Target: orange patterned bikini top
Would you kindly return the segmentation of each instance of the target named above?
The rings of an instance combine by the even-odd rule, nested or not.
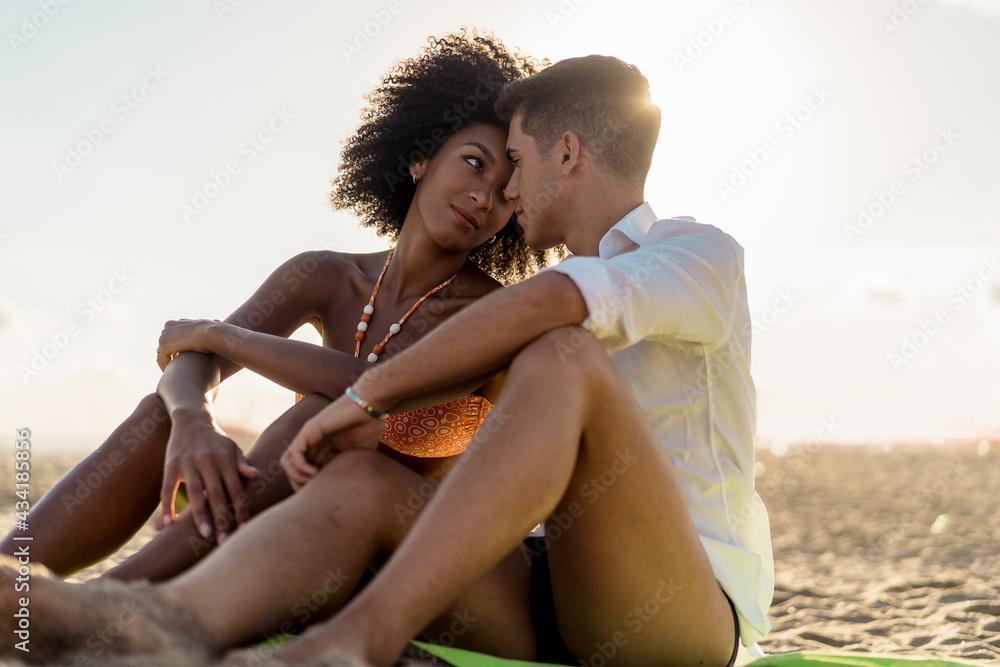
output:
[[[385,420],[380,439],[383,444],[403,454],[423,458],[439,458],[460,454],[469,446],[476,432],[494,406],[489,400],[478,394],[470,395],[442,404],[390,415]],[[296,402],[304,397],[296,394]]]
[[[387,446],[403,454],[424,458],[437,458],[461,454],[471,442],[476,432],[492,408],[492,403],[481,395],[471,394],[464,397],[442,404],[391,415],[385,419],[380,441]]]
[[[385,445],[403,454],[424,458],[436,458],[452,456],[463,452],[471,442],[477,430],[492,408],[492,403],[482,396],[474,393],[451,402],[387,416],[384,423],[380,440]],[[354,357],[360,358],[361,344],[365,339],[374,309],[374,304],[381,283],[394,253],[394,247],[388,253],[369,300],[364,309],[354,337],[356,343]],[[376,363],[390,338],[399,331],[408,318],[426,299],[445,287],[457,277],[457,273],[429,291],[415,303],[398,321],[391,325],[385,337],[373,347],[367,359],[371,363]]]

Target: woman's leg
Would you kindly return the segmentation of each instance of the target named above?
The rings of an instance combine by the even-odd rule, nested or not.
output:
[[[248,455],[248,459],[260,472],[259,478],[244,481],[244,492],[236,501],[243,503],[251,517],[288,497],[293,493],[280,464],[281,455],[303,424],[331,402],[320,395],[311,395],[300,401],[284,413],[262,433]],[[164,581],[187,569],[216,547],[216,538],[205,539],[198,532],[189,512],[184,512],[178,520],[163,529],[142,549],[105,575],[120,580],[139,580]],[[231,536],[235,529],[234,513],[230,512],[226,517],[216,517],[215,534],[225,533]]]
[[[299,493],[263,513],[236,533],[202,562],[171,581],[156,587],[157,598],[170,606],[191,611],[217,646],[238,646],[270,633],[315,623],[341,607],[370,565],[382,563],[403,539],[421,508],[413,508],[413,493],[427,494],[427,479],[382,455],[368,450],[346,452],[336,457]],[[511,657],[532,658],[535,641],[527,601],[529,571],[522,555],[514,551],[496,570],[497,576],[462,592],[456,605],[458,617],[449,612],[431,623],[432,636],[459,622],[463,632],[458,637],[460,645],[486,647]],[[141,587],[130,589],[111,581],[75,585],[40,579],[31,586],[31,625],[46,630],[43,636],[58,637],[72,630],[75,648],[86,650],[81,638],[92,637],[115,611],[146,598]],[[163,637],[162,612],[155,616],[138,614],[118,625],[103,650],[110,654],[142,650],[159,651],[148,638]],[[17,622],[18,595],[10,581],[17,577],[17,565],[8,561],[0,571],[0,631]],[[0,645],[0,655],[14,655],[14,649]],[[75,601],[70,607],[61,602],[65,598]]]
[[[153,394],[142,399],[136,409],[105,441],[101,446],[73,468],[30,511],[32,562],[46,565],[57,574],[66,575],[101,561],[119,549],[139,530],[158,504],[164,464],[164,455],[170,431],[170,419],[159,397]],[[20,543],[14,542],[12,532],[0,544],[0,553],[14,554]]]

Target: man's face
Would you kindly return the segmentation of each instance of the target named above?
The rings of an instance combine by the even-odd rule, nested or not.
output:
[[[559,179],[559,172],[553,162],[559,160],[553,149],[547,157],[542,156],[534,139],[522,131],[520,113],[512,119],[507,144],[507,154],[514,168],[513,173],[504,191],[506,197],[516,203],[515,211],[518,222],[523,229],[526,243],[533,248],[540,249],[550,248],[564,241],[558,225],[562,186]]]

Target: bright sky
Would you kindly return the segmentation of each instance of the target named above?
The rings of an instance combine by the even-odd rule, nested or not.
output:
[[[759,391],[760,440],[780,444],[817,436],[840,441],[930,440],[954,437],[1000,438],[1000,190],[996,185],[1000,150],[1000,2],[993,0],[847,0],[835,4],[797,0],[646,1],[564,0],[477,3],[362,0],[351,2],[228,0],[127,1],[7,0],[0,9],[0,118],[2,205],[0,216],[0,434],[25,426],[48,436],[108,433],[158,380],[154,354],[159,329],[167,318],[227,316],[280,262],[306,249],[376,250],[385,244],[325,203],[341,142],[355,128],[363,94],[394,61],[416,54],[427,38],[468,24],[493,30],[509,44],[554,60],[591,53],[613,54],[636,64],[647,76],[665,119],[646,194],[660,216],[691,215],[729,231],[745,247],[751,307],[756,323],[753,369]],[[243,373],[222,388],[220,413],[227,422],[260,429],[292,401],[289,392]]]

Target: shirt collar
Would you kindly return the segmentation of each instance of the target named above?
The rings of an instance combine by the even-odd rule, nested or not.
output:
[[[644,202],[627,214],[606,233],[599,243],[599,258],[607,259],[640,245],[645,238],[650,228],[657,218],[648,202]]]

